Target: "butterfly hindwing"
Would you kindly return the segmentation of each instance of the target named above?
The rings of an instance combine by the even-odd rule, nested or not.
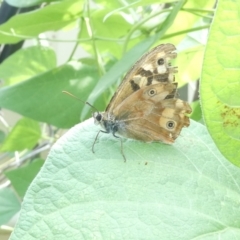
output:
[[[113,115],[116,116],[115,120],[120,122],[118,130],[119,134],[129,138],[140,140],[147,142],[156,141],[161,141],[167,143],[172,143],[178,136],[182,128],[189,125],[189,118],[184,114],[192,112],[189,104],[179,99],[172,97],[176,91],[177,87],[177,83],[160,83],[149,86],[145,86],[132,94],[118,106],[113,110]]]

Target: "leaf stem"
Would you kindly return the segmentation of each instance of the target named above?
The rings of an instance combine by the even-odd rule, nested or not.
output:
[[[92,46],[94,51],[95,58],[98,69],[99,74],[100,76],[104,75],[105,71],[102,64],[102,60],[98,52],[95,40],[93,28],[91,20],[90,7],[90,0],[87,0],[86,7],[87,18],[86,16],[84,19],[85,21],[88,34],[92,42]]]

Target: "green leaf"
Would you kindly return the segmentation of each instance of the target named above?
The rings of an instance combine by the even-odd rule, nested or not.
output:
[[[25,196],[19,220],[10,239],[11,240],[64,239],[133,239],[160,239],[172,240],[201,239],[240,239],[239,223],[240,207],[240,169],[228,162],[218,151],[204,126],[192,121],[190,127],[184,129],[174,145],[169,145],[158,143],[144,143],[132,140],[123,140],[123,150],[127,159],[125,163],[121,154],[120,141],[109,134],[100,134],[95,146],[95,154],[90,151],[99,128],[93,124],[93,118],[85,122],[74,127],[57,142],[52,149],[43,167],[29,188]]]
[[[82,11],[83,1],[69,0],[65,0],[45,7],[38,10],[27,13],[16,15],[8,21],[0,26],[0,43],[15,43],[21,40],[35,37],[39,34],[46,31],[53,30],[58,30],[71,24],[77,22],[75,21],[79,18]]]
[[[200,90],[201,102],[205,123],[212,137],[222,154],[230,161],[240,167],[240,99],[239,95],[240,89],[240,60],[238,56],[240,52],[239,43],[240,39],[239,35],[240,21],[239,11],[240,7],[240,2],[231,0],[223,0],[218,2],[216,13],[210,32],[204,60]]]
[[[0,131],[0,144],[2,144],[6,137],[6,133],[1,130]]]
[[[20,151],[26,149],[32,149],[37,143],[41,136],[41,130],[38,122],[35,121],[31,119],[22,118],[24,119],[19,120],[6,138],[2,145],[0,149],[1,152],[8,151]]]
[[[76,62],[72,62],[32,78],[28,80],[10,87],[7,87],[0,89],[0,106],[19,113],[25,116],[41,122],[49,123],[61,128],[68,128],[80,122],[80,113],[84,105],[84,104],[69,97],[62,93],[63,90],[67,91],[75,95],[84,101],[85,101],[95,85],[98,75],[95,68],[83,65]],[[99,100],[99,104],[102,104],[103,98]],[[90,109],[88,105],[88,112]]]
[[[19,168],[11,170],[4,172],[5,176],[11,181],[12,186],[17,193],[19,197],[23,198],[30,184],[37,174],[41,168],[44,162],[42,159],[34,159],[28,164]]]
[[[4,81],[4,85],[12,85],[27,79],[44,72],[55,67],[56,67],[56,56],[54,51],[50,48],[39,46],[35,46],[21,49],[14,54],[8,57],[0,66],[0,78]]]
[[[199,101],[196,101],[192,103],[191,102],[192,112],[190,116],[191,118],[192,119],[196,121],[200,122],[204,121],[202,119],[202,113],[201,106]]]
[[[35,6],[39,4],[49,2],[47,3],[58,1],[56,0],[6,0],[6,1],[9,5],[21,8],[33,6]]]
[[[19,212],[21,207],[20,202],[13,191],[11,189],[7,188],[2,188],[4,189],[0,189],[0,225],[6,224],[17,212]]]
[[[184,85],[189,82],[197,80],[200,77],[201,69],[203,58],[205,48],[203,46],[199,45],[194,47],[190,47],[188,46],[186,50],[181,51],[182,50],[178,49],[180,51],[177,58],[176,60],[176,64],[178,67],[178,74],[176,74],[176,80],[179,84],[177,85],[180,87]]]

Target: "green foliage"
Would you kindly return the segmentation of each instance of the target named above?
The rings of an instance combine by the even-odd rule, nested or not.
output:
[[[35,121],[31,119],[22,118],[24,119],[19,120],[14,127],[3,143],[0,149],[0,151],[5,152],[10,151],[14,152],[15,151],[20,151],[26,149],[32,149],[37,143],[41,136],[41,130],[38,122]]]
[[[44,162],[42,159],[34,159],[28,164],[19,168],[11,170],[4,172],[4,173],[6,176],[11,182],[12,186],[16,192],[18,196],[22,199],[24,196],[30,184],[37,174],[42,166]]]
[[[32,38],[45,31],[58,30],[71,24],[74,23],[81,13],[83,5],[82,1],[69,0],[65,1],[62,1],[57,4],[49,5],[48,7],[44,8],[28,13],[16,15],[15,17],[10,18],[10,20],[0,26],[0,43],[15,43],[21,40],[26,39]]]
[[[4,189],[0,189],[0,225],[4,224],[9,221],[12,217],[14,215],[20,210],[21,204],[15,193],[9,188],[2,188]]]
[[[69,91],[77,96],[80,96],[82,100],[86,100],[89,92],[93,89],[97,78],[96,68],[78,63],[79,62],[72,62],[37,75],[27,80],[12,86],[0,89],[0,105],[3,107],[19,113],[27,117],[40,121],[52,124],[58,127],[68,128],[79,122],[80,112],[84,105],[70,98],[62,93],[63,90]],[[101,99],[99,99],[100,103]]]
[[[15,84],[31,78],[35,76],[45,72],[51,69],[56,68],[56,57],[55,52],[51,49],[47,47],[39,46],[32,46],[18,51],[13,55],[5,60],[3,64],[0,67],[1,78],[4,79],[4,85],[6,86]],[[14,65],[14,70],[12,69]],[[31,61],[28,60],[31,59]]]

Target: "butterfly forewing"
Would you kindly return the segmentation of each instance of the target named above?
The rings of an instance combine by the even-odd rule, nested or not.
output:
[[[141,88],[155,84],[161,82],[174,82],[174,75],[177,71],[176,67],[171,67],[169,64],[172,59],[176,58],[177,54],[174,52],[176,49],[174,45],[167,43],[169,44],[163,44],[158,46],[154,48],[149,52],[142,56],[142,58],[134,64],[134,65],[129,71],[124,78],[118,89],[112,98],[106,110],[107,112],[111,112],[122,102],[129,96]]]

